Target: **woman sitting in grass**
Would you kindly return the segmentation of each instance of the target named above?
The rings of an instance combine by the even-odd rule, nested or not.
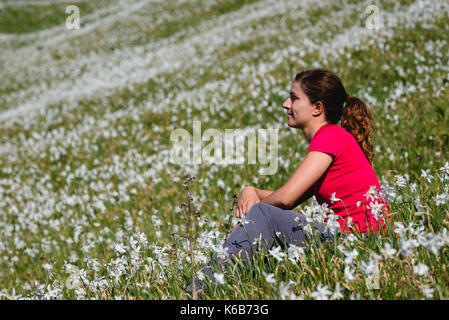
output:
[[[325,202],[338,219],[325,219],[323,223],[313,223],[319,231],[321,240],[334,239],[335,230],[339,228],[343,235],[354,232],[366,234],[384,232],[387,225],[383,219],[386,213],[389,218],[389,207],[381,192],[381,188],[372,166],[373,148],[370,139],[371,113],[366,104],[358,98],[348,95],[340,79],[332,72],[321,69],[314,69],[298,73],[291,88],[290,95],[283,105],[287,112],[288,126],[301,129],[310,145],[308,154],[293,174],[283,186],[275,191],[262,190],[251,186],[245,187],[240,194],[236,212],[237,218],[243,218],[241,222],[226,239],[224,246],[232,261],[238,260],[247,262],[254,250],[270,249],[276,241],[282,247],[293,245],[304,247],[310,237],[306,226],[312,222],[307,220],[305,216],[291,210],[314,195],[321,206]],[[195,281],[195,290],[200,290],[204,284],[198,277]],[[203,271],[204,276],[211,277],[211,263]],[[192,292],[192,283],[186,290]],[[221,261],[215,256],[213,262]],[[341,120],[341,126],[336,124]]]

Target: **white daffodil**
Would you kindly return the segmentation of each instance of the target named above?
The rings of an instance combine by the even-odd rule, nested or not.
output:
[[[351,250],[353,251],[344,251],[345,257],[346,255],[345,261],[344,259],[345,264],[349,264],[348,265],[353,263],[354,259],[356,259],[358,255],[358,251],[355,249]]]
[[[282,250],[280,246],[278,246],[274,248],[269,250],[268,252],[280,262],[281,261],[282,261],[285,255],[285,253],[280,250]]]
[[[439,168],[439,170],[443,172],[447,175],[449,175],[449,162],[446,162],[443,167]]]
[[[429,269],[430,268],[426,265],[420,262],[418,264],[413,267],[414,272],[420,276],[426,275]]]
[[[216,282],[221,285],[225,283],[224,274],[222,273],[214,273],[214,275],[213,276]]]
[[[330,292],[327,285],[323,286],[319,283],[316,289],[311,295],[314,299],[319,300],[329,300],[329,295],[333,294],[332,293],[331,290]]]
[[[371,212],[376,220],[379,220],[379,214],[382,212],[384,205],[383,203],[380,203],[376,200],[375,202],[370,202],[368,207],[366,208],[371,209]]]
[[[436,257],[438,254],[439,249],[440,245],[439,236],[438,234],[428,233],[425,239],[423,244],[427,250],[431,251]]]
[[[367,276],[373,275],[378,272],[378,267],[376,261],[369,259],[368,262],[362,261],[361,262],[360,267],[365,275],[369,275]]]
[[[449,199],[449,193],[443,193],[441,194],[437,194],[435,197],[435,202],[436,206],[445,205],[445,204]]]
[[[371,186],[370,185],[369,189],[364,195],[368,200],[369,201],[375,201],[373,200],[378,199],[378,190],[377,190],[375,185]]]
[[[286,283],[282,281],[279,285],[279,294],[282,300],[287,300],[285,299],[294,300],[296,299],[296,295],[289,290],[290,286],[295,283],[291,282],[293,281],[288,281],[290,282]]]
[[[433,298],[434,289],[429,287],[423,287],[422,289],[421,287],[421,292],[423,293],[425,297],[431,299],[429,298]]]
[[[228,250],[229,249],[228,247],[224,247],[220,245],[215,247],[215,251],[217,255],[220,259],[224,259],[229,255]]]
[[[380,251],[384,258],[392,258],[397,251],[389,244],[391,243],[386,242],[384,246]]]
[[[337,201],[341,201],[341,199],[335,197],[336,193],[337,192],[333,192],[331,195],[331,203],[333,203]]]
[[[300,258],[304,251],[304,248],[291,244],[288,249],[288,252],[287,250],[289,260],[293,263],[297,263],[295,262]]]
[[[431,183],[430,182],[435,179],[432,175],[429,174],[430,170],[430,169],[425,170],[421,169],[421,177],[424,177],[427,181],[427,182]]]
[[[121,243],[114,243],[113,248],[114,246],[114,253],[119,254],[124,254],[126,251],[126,247]]]
[[[275,277],[274,279],[274,274],[272,273],[265,273],[265,271],[263,271],[263,275],[264,275],[266,281],[270,284],[275,284],[276,282]]]
[[[345,297],[344,296],[341,292],[342,292],[342,288],[339,282],[337,282],[334,292],[331,296],[330,299],[335,300],[341,298]]]

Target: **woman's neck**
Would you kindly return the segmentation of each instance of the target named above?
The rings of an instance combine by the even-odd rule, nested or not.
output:
[[[308,142],[309,143],[310,143],[313,137],[318,130],[323,126],[330,123],[326,122],[324,122],[318,123],[303,129],[303,132]]]

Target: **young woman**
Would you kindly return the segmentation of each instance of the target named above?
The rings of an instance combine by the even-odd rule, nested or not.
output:
[[[339,217],[338,222],[343,235],[354,232],[365,233],[377,233],[385,230],[386,224],[383,218],[390,217],[388,204],[380,192],[381,188],[372,166],[373,148],[370,138],[371,114],[369,109],[363,101],[353,96],[348,95],[340,79],[332,72],[320,68],[301,72],[296,75],[289,97],[283,105],[287,112],[288,123],[290,127],[301,129],[310,145],[308,154],[293,174],[282,187],[274,191],[263,190],[253,187],[247,187],[242,190],[237,205],[236,216],[242,219],[243,228],[236,227],[226,240],[224,245],[232,261],[236,257],[245,262],[249,259],[253,250],[268,249],[277,241],[282,247],[291,244],[304,247],[309,239],[303,227],[309,223],[305,216],[291,210],[314,195],[320,205],[324,203]],[[315,223],[323,240],[334,238],[330,230],[322,223]],[[196,290],[201,289],[203,284],[199,279],[194,279]],[[203,271],[205,276],[211,276],[211,269],[207,266]],[[189,293],[192,289],[192,284],[186,289]],[[215,262],[220,260],[215,255]],[[336,124],[341,120],[341,126]]]

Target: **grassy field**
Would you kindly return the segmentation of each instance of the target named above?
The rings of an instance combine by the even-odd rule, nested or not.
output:
[[[365,100],[373,113],[375,128],[371,136],[375,147],[374,168],[391,209],[393,223],[390,236],[350,237],[301,251],[261,253],[242,274],[224,274],[222,285],[209,284],[207,293],[194,298],[211,299],[449,299],[449,210],[449,40],[449,1],[389,1],[205,0],[175,1],[139,0],[53,1],[45,0],[25,1],[0,0],[0,236],[0,299],[192,299],[184,290],[213,252],[218,250],[228,230],[238,221],[233,215],[233,198],[246,184],[273,191],[283,185],[304,158],[309,147],[301,132],[288,127],[282,103],[287,97],[296,72],[318,66],[334,71],[341,79],[348,93]],[[193,120],[200,120],[204,130],[277,128],[279,133],[279,166],[275,175],[259,175],[260,165],[179,165],[170,162],[171,132],[180,127],[192,132]],[[66,5],[79,5],[81,22],[79,31],[65,29]],[[367,5],[378,5],[381,19],[380,29],[366,28]],[[312,218],[325,212],[313,198],[294,209]],[[189,203],[189,192],[198,216],[179,205]],[[379,288],[372,288],[367,281],[378,276]],[[186,189],[184,183],[187,176],[195,176]]]

